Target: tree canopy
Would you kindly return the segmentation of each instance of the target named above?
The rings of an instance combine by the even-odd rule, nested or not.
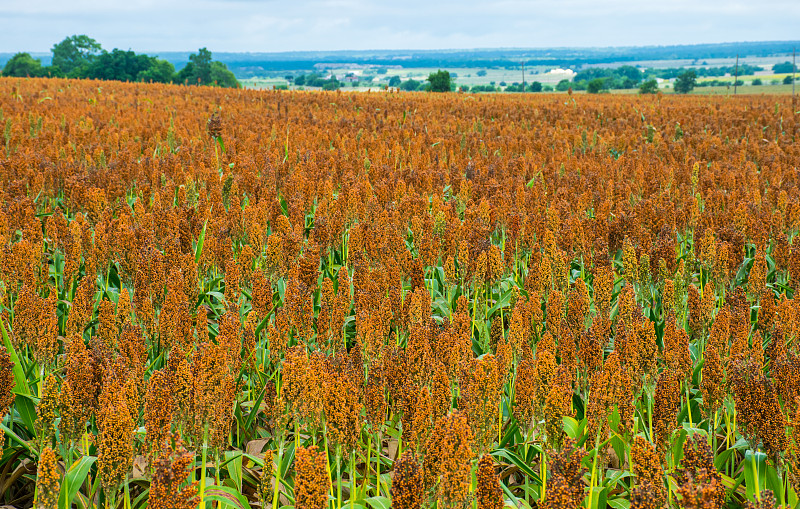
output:
[[[683,94],[691,92],[696,85],[696,74],[694,70],[688,70],[679,75],[676,79],[674,83],[674,89],[676,93]]]
[[[52,61],[52,65],[59,68],[69,76],[82,67],[88,66],[93,60],[98,55],[102,52],[102,47],[96,40],[86,35],[73,35],[66,38],[53,46],[52,51],[53,56]]]
[[[2,73],[4,76],[21,77],[36,77],[41,75],[42,69],[40,60],[34,58],[28,53],[16,53],[5,65]]]
[[[437,72],[431,73],[427,79],[430,83],[430,90],[434,92],[449,92],[451,89],[451,76],[449,72],[445,70],[438,70]]]
[[[73,35],[54,45],[52,49],[52,66],[45,67],[28,53],[17,53],[5,65],[2,72],[3,76],[26,77],[65,76],[72,78],[83,78],[135,82],[182,83],[239,88],[239,84],[234,75],[224,63],[212,60],[212,53],[206,48],[202,48],[190,56],[187,65],[176,74],[174,65],[166,60],[128,50],[114,49],[110,51],[104,50],[98,42],[86,35]]]

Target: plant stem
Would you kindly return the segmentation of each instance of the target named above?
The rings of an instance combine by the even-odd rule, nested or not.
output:
[[[380,497],[381,468],[382,442],[380,432],[380,428],[376,433],[376,484],[375,495]]]
[[[273,495],[272,509],[277,509],[279,488],[280,488],[281,474],[282,455],[283,449],[283,441],[282,438],[279,442],[279,447],[277,460],[276,465],[277,466],[275,474],[275,487]]]
[[[207,423],[204,428],[204,434],[201,458],[201,475],[199,491],[198,495],[200,500],[199,507],[203,509],[205,508],[204,495],[205,492],[206,478],[207,445],[208,429]]]
[[[354,506],[356,494],[356,483],[355,460],[355,449],[351,450],[350,466],[351,484],[350,505],[350,509],[354,509]]]
[[[754,470],[755,488],[756,498],[759,503],[761,502],[760,489],[759,474],[759,470],[758,465],[756,461],[756,451],[754,450],[752,451],[751,460]]]
[[[337,509],[341,509],[342,505],[342,487],[341,464],[341,446],[337,444],[336,449],[337,476],[338,481],[337,486]]]
[[[540,475],[542,483],[542,489],[540,495],[540,506],[543,505],[546,499],[547,479],[546,454],[542,449],[541,458],[540,471]]]

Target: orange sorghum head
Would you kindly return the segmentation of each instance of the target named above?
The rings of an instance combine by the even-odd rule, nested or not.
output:
[[[391,493],[392,507],[398,509],[420,509],[423,501],[424,491],[422,473],[418,460],[411,449],[406,449],[394,465],[394,472]]]
[[[58,506],[58,500],[60,491],[61,475],[55,453],[51,447],[47,446],[43,450],[40,456],[37,468],[36,487],[37,496],[36,503],[36,509],[56,509]]]
[[[504,505],[503,496],[503,492],[498,478],[495,472],[495,465],[492,456],[488,454],[484,454],[478,461],[477,470],[477,485],[475,495],[477,499],[477,505],[478,509],[502,509]]]
[[[328,494],[330,488],[327,474],[325,453],[318,450],[317,446],[298,448],[295,461],[295,506],[299,509],[323,509],[327,506]]]

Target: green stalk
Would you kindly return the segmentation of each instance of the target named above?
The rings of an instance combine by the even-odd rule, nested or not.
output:
[[[684,383],[686,391],[687,409],[688,416],[690,423],[690,427],[694,428],[692,417],[691,405],[690,400],[690,383],[689,381],[685,381]]]
[[[125,494],[124,505],[125,509],[131,509],[131,505],[130,492],[129,483],[127,478],[127,474],[126,473],[125,486]]]
[[[337,444],[336,449],[337,475],[338,482],[337,485],[337,509],[341,509],[342,505],[342,484],[341,461],[341,446]]]
[[[760,492],[759,471],[758,466],[756,462],[756,452],[757,451],[753,450],[753,454],[751,456],[751,462],[754,470],[755,486],[756,498],[760,506],[761,499]]]
[[[376,496],[380,496],[381,468],[382,444],[380,433],[380,428],[376,433],[376,487],[375,492]]]
[[[355,449],[351,450],[350,466],[351,484],[350,505],[350,509],[354,509],[354,505],[356,494],[356,483],[355,460]]]
[[[332,479],[332,474],[330,466],[330,460],[328,443],[327,438],[327,423],[325,423],[323,427],[323,438],[326,457],[326,470],[329,486],[329,492],[333,492]]]
[[[276,464],[277,467],[275,475],[276,475],[275,486],[272,503],[272,509],[277,509],[279,488],[280,488],[281,476],[281,469],[283,446],[283,441],[282,438],[279,442],[278,458]]]
[[[596,435],[595,448],[595,452],[592,467],[590,485],[588,505],[588,509],[592,509],[593,494],[593,490],[595,485],[597,468],[597,461],[599,454],[599,448],[600,428]]]
[[[200,482],[199,493],[198,493],[200,502],[199,505],[200,509],[205,509],[204,495],[205,491],[206,481],[206,463],[207,459],[208,437],[208,423],[204,427],[204,434],[201,458],[201,477]]]
[[[540,471],[540,475],[542,482],[542,488],[540,496],[540,506],[543,505],[546,499],[547,481],[546,455],[546,453],[542,449],[541,458]]]
[[[369,474],[371,463],[372,434],[369,432],[368,437],[366,463],[365,477],[363,478],[362,492],[365,497],[368,489]]]

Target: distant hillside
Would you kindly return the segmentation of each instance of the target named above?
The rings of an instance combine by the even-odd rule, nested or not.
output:
[[[765,42],[744,42],[659,46],[576,48],[506,48],[459,50],[380,50],[358,51],[316,51],[265,53],[236,53],[214,52],[214,58],[226,64],[239,79],[282,71],[310,70],[325,64],[349,64],[369,66],[396,66],[404,68],[427,67],[457,68],[478,67],[517,67],[523,62],[528,66],[576,67],[621,62],[672,60],[701,60],[739,57],[764,57],[789,54],[796,47],[800,47],[800,41],[769,41]],[[157,56],[173,63],[177,69],[187,64],[191,51],[181,52],[158,52]],[[37,58],[41,58],[43,65],[48,65],[50,54],[32,54]],[[12,53],[0,53],[0,67],[11,57]]]

